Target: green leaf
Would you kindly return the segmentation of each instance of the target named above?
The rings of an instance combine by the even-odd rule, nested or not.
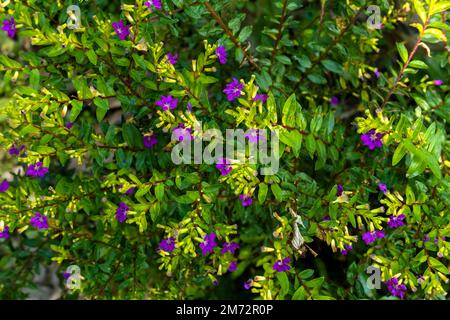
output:
[[[288,277],[286,273],[284,272],[278,272],[276,276],[277,276],[278,281],[280,282],[281,288],[281,293],[280,293],[283,297],[289,292],[289,288],[290,286]]]
[[[328,70],[330,71],[338,74],[342,74],[344,71],[343,66],[338,63],[334,61],[326,59],[321,62],[324,67]]]
[[[430,9],[431,9],[430,12],[431,15],[442,12],[447,11],[450,9],[450,1],[441,1],[439,2],[434,4]]]
[[[33,89],[38,90],[40,86],[40,73],[38,69],[33,69],[30,74],[30,84]]]
[[[97,65],[97,56],[94,50],[92,49],[91,49],[86,52],[86,55],[91,63],[95,65]]]
[[[312,160],[314,158],[314,154],[316,150],[316,143],[313,135],[312,134],[308,134],[310,135],[307,135],[305,143],[306,147],[307,150]]]
[[[125,142],[131,147],[143,147],[142,136],[140,132],[134,125],[127,123],[123,125],[122,130],[122,135]]]
[[[164,197],[164,184],[162,183],[160,183],[155,186],[155,194],[156,198],[160,201],[162,201]]]
[[[422,61],[418,60],[414,60],[410,62],[409,67],[420,69],[428,69],[428,65]]]
[[[305,285],[311,288],[320,288],[324,281],[324,277],[319,277],[321,278],[318,278],[305,282]]]
[[[35,135],[40,133],[40,129],[30,124],[24,127],[20,130],[19,134],[21,137],[25,137],[25,136],[30,134]]]
[[[282,191],[278,184],[275,183],[271,185],[271,190],[277,200],[277,201],[281,201],[283,197],[282,195]]]
[[[260,183],[262,184],[259,184],[258,196],[258,200],[261,204],[264,203],[265,200],[267,195],[268,189],[268,185],[264,183]]]
[[[422,4],[422,1],[420,0],[413,0],[414,6],[416,12],[419,16],[424,25],[427,20],[427,14]]]
[[[301,278],[299,279],[305,280],[309,279],[314,273],[314,270],[312,269],[306,269],[302,271],[297,275]]]
[[[96,117],[99,122],[101,122],[104,118],[109,109],[109,102],[107,99],[103,99],[96,97],[93,101],[96,106],[97,106],[96,111]]]
[[[400,162],[405,155],[407,150],[406,149],[402,143],[400,143],[394,152],[392,160],[392,165],[394,166]]]
[[[291,65],[292,63],[292,62],[289,57],[288,57],[284,55],[277,55],[276,58],[276,60],[280,62],[285,65]]]
[[[433,269],[434,269],[444,274],[449,274],[449,271],[445,265],[441,262],[435,258],[429,256],[429,261]]]
[[[295,292],[293,296],[292,295],[292,300],[305,300],[306,298],[306,291],[304,287],[302,286],[300,286]]]
[[[150,216],[152,221],[155,222],[156,222],[160,214],[161,208],[160,203],[157,201],[150,206]]]
[[[408,52],[404,44],[402,43],[396,43],[397,48],[400,55],[402,61],[405,62],[407,61],[408,57]]]
[[[242,42],[246,41],[250,36],[252,32],[252,28],[254,28],[250,25],[251,26],[245,26],[241,31],[238,37],[239,41]]]

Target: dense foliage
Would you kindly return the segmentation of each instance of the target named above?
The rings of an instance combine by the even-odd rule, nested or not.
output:
[[[307,299],[445,299],[449,289],[450,243],[450,192],[448,126],[450,112],[449,1],[323,0],[192,1],[188,0],[85,1],[1,0],[0,5],[0,159],[0,298],[24,298],[40,269],[56,266],[64,298],[171,299],[216,298]],[[267,175],[259,174],[262,165],[227,159],[215,163],[174,164],[170,154],[177,142],[170,140],[173,133],[179,141],[201,138],[200,129],[270,129],[279,133],[279,169]],[[368,266],[380,269],[381,285],[378,289],[370,286]],[[78,266],[81,274],[80,287],[71,285],[71,267]],[[262,137],[245,135],[250,145]],[[70,5],[78,5],[81,12],[67,10]]]

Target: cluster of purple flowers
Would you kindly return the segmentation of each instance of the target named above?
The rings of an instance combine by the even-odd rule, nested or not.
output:
[[[3,22],[2,30],[6,32],[7,36],[12,39],[13,38],[15,37],[16,31],[16,26],[15,21],[13,17],[9,18],[11,19],[5,19]]]
[[[226,87],[223,91],[227,96],[228,101],[232,101],[235,99],[240,97],[241,96],[244,85],[237,80],[234,77],[232,82],[227,84]]]
[[[159,142],[158,141],[156,135],[157,134],[145,134],[143,138],[143,143],[145,148],[150,149],[155,145]]]
[[[223,256],[226,252],[232,252],[230,253],[235,254],[235,252],[238,248],[239,250],[239,245],[235,242],[225,242],[223,245],[221,253],[222,253]]]
[[[215,53],[216,53],[216,55],[219,60],[220,64],[225,64],[227,61],[227,57],[226,48],[223,46],[218,46]]]
[[[353,249],[352,245],[345,245],[345,249],[341,251],[341,253],[344,257],[345,256],[347,255],[349,251],[353,250]]]
[[[129,26],[125,25],[123,21],[121,20],[118,22],[113,22],[112,25],[113,28],[121,40],[125,40],[130,34]]]
[[[13,145],[9,150],[9,154],[12,156],[19,156],[21,152],[25,149],[25,145],[23,145],[19,148],[18,149],[16,145]]]
[[[177,63],[178,55],[177,53],[173,54],[172,53],[168,53],[167,56],[167,58],[170,64],[175,65]]]
[[[170,95],[166,96],[161,96],[161,99],[155,102],[155,105],[160,106],[163,111],[175,109],[176,108],[178,103],[178,99],[175,99]]]
[[[43,215],[39,212],[35,212],[34,216],[30,219],[30,222],[32,226],[38,228],[39,230],[48,228],[48,217],[44,215]]]
[[[212,233],[210,234],[206,234],[203,239],[205,240],[199,245],[199,246],[202,251],[202,255],[206,255],[208,253],[212,253],[214,248],[217,246],[217,243],[215,242],[216,234]]]
[[[342,185],[338,184],[340,185],[337,185],[337,187],[336,196],[339,197],[343,194],[344,189]]]
[[[1,238],[8,239],[9,237],[9,228],[10,227],[6,226],[2,229],[4,230],[0,232],[0,240]]]
[[[37,162],[36,164],[32,164],[28,166],[26,173],[27,176],[36,177],[42,177],[50,170],[46,167],[43,167],[43,163],[41,162]]]
[[[389,280],[386,283],[388,291],[390,292],[392,296],[396,296],[402,299],[404,299],[404,296],[407,289],[405,285],[403,284],[399,284],[398,278],[394,277]]]
[[[369,231],[363,234],[362,237],[363,240],[367,245],[373,243],[376,239],[380,238],[384,238],[385,235],[383,231],[378,230],[376,231]]]
[[[275,264],[274,264],[272,268],[276,271],[279,272],[285,272],[290,270],[290,265],[289,267],[290,262],[291,262],[289,257],[287,257],[281,260],[277,260]]]
[[[6,192],[9,188],[9,182],[7,180],[3,180],[2,184],[1,182],[0,185],[0,193]]]
[[[250,206],[253,202],[252,198],[248,195],[242,194],[239,196],[239,200],[240,199],[243,206],[245,207]]]
[[[149,0],[144,3],[145,7],[146,6],[150,9],[152,9],[152,7],[156,9],[157,10],[161,10],[162,8],[161,1],[159,0]]]
[[[184,124],[180,123],[177,127],[173,129],[173,133],[176,139],[177,140],[181,142],[186,141],[193,141],[192,130],[191,128],[186,128]]]
[[[167,252],[172,252],[175,248],[175,238],[173,237],[168,237],[170,238],[166,238],[162,239],[162,240],[159,245],[159,249],[164,251]]]
[[[229,160],[224,158],[220,158],[217,162],[216,167],[220,172],[222,176],[225,176],[229,174],[232,170],[231,163]]]
[[[388,226],[393,229],[400,227],[404,225],[404,221],[403,220],[407,217],[403,214],[401,214],[397,216],[392,216],[390,217],[388,222]]]
[[[116,211],[116,218],[120,223],[124,222],[127,218],[127,214],[129,209],[128,205],[123,202],[120,202],[118,207]]]
[[[370,150],[373,150],[377,148],[381,148],[383,146],[382,137],[383,139],[383,135],[382,133],[378,133],[374,130],[376,129],[371,129],[366,133],[362,135],[361,136],[361,140],[363,144],[367,146]]]

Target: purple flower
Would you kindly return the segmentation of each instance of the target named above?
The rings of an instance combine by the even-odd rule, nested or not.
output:
[[[47,172],[48,174],[48,168],[44,167],[42,162],[37,162],[36,164],[32,164],[28,166],[26,173],[27,176],[36,177],[43,177]]]
[[[253,202],[252,198],[251,197],[247,195],[241,194],[239,197],[239,198],[241,201],[243,206],[245,207],[250,206]]]
[[[217,161],[216,167],[220,172],[222,176],[226,176],[228,174],[232,171],[231,162],[228,160],[224,158],[222,158]]]
[[[290,264],[290,259],[291,258],[287,257],[282,260],[277,260],[277,261],[273,266],[273,270],[277,271],[278,272],[282,272],[289,271],[290,269],[289,262]]]
[[[383,183],[382,183],[378,184],[378,186],[379,190],[383,192],[385,194],[388,192],[387,185]]]
[[[231,252],[233,255],[238,248],[239,250],[239,245],[235,242],[225,242],[223,245],[222,251],[222,255],[223,255],[227,252]]]
[[[168,95],[169,96],[161,96],[161,99],[155,102],[155,106],[156,105],[161,107],[163,111],[165,111],[169,109],[171,110],[176,108],[177,107],[178,99],[174,99],[172,96]]]
[[[192,111],[192,103],[188,102],[187,105],[187,109],[188,111]]]
[[[12,156],[19,156],[19,154],[23,151],[21,150],[25,149],[25,145],[23,145],[19,148],[17,148],[15,144],[9,149],[9,154]]]
[[[247,280],[245,283],[244,281],[244,285],[243,285],[246,290],[248,290],[252,287],[253,281],[254,280],[251,279]]]
[[[261,140],[266,140],[265,136],[263,131],[258,129],[252,129],[247,132],[244,137],[249,140],[249,142],[253,143],[257,143]]]
[[[335,96],[334,96],[330,99],[330,103],[334,106],[338,105],[339,103],[339,98]]]
[[[232,261],[229,266],[228,269],[229,272],[235,272],[237,269],[237,261]]]
[[[374,71],[375,76],[378,78],[379,78],[381,74],[378,69],[377,67]]]
[[[120,22],[113,22],[112,25],[116,33],[122,41],[123,40],[124,40],[130,35],[129,26],[126,26],[122,20],[118,21]]]
[[[116,210],[116,218],[120,223],[124,222],[127,218],[127,215],[129,208],[124,202],[120,202],[118,207]]]
[[[170,238],[165,238],[160,242],[159,247],[162,250],[166,252],[172,252],[175,248],[175,238],[173,237],[168,237]]]
[[[326,217],[322,218],[322,221],[330,221],[331,219],[331,217],[329,216],[324,216]]]
[[[342,195],[344,190],[342,185],[338,184],[340,185],[337,185],[337,187],[336,196],[339,197]]]
[[[217,245],[215,241],[216,235],[213,233],[204,236],[204,242],[200,243],[200,245],[199,246],[202,251],[202,255],[206,255],[208,252],[212,253],[214,248]]]
[[[256,94],[253,100],[256,101],[261,100],[262,102],[266,102],[268,98],[268,95],[264,94]]]
[[[153,6],[155,9],[160,10],[162,9],[161,2],[160,0],[150,0],[148,1],[147,1],[143,4],[146,6],[150,9],[152,9]]]
[[[436,243],[436,245],[439,241],[439,236],[436,236],[434,243]],[[445,237],[443,236],[441,237],[442,241],[445,241]]]
[[[427,232],[424,236],[423,241],[426,242],[430,241],[430,237],[429,237]]]
[[[353,249],[352,245],[345,245],[345,249],[341,251],[341,253],[344,257],[345,256],[347,255],[349,251],[353,250]]]
[[[9,227],[7,226],[6,225],[1,233],[0,231],[0,240],[1,238],[8,239],[9,237]]]
[[[125,192],[125,195],[130,195],[134,193],[134,189],[135,188],[131,187]]]
[[[72,273],[65,271],[67,272],[63,272],[63,274],[62,274],[64,279],[66,279],[66,280],[70,278],[71,274]]]
[[[168,53],[167,56],[167,58],[170,64],[175,65],[177,63],[178,55],[176,52],[174,56],[172,53]]]
[[[191,128],[185,128],[185,125],[181,123],[177,127],[173,129],[173,133],[176,139],[177,140],[181,142],[186,141],[193,141],[192,130]]]
[[[392,296],[396,296],[402,299],[404,298],[404,295],[407,289],[405,285],[403,284],[399,284],[398,278],[394,277],[389,280],[386,283],[388,291],[390,292]]]
[[[373,129],[362,135],[361,136],[361,140],[363,144],[367,146],[370,150],[373,150],[377,148],[381,148],[383,144],[382,140],[383,134],[381,133],[376,133],[375,129]]]
[[[243,89],[244,85],[237,80],[238,79],[233,78],[233,80],[231,83],[227,84],[225,89],[223,91],[227,96],[228,101],[232,101],[235,99],[240,97],[241,96],[241,92]]]
[[[68,122],[65,124],[65,128],[69,129],[69,130],[73,127],[74,123],[70,122]]]
[[[6,192],[8,190],[9,186],[9,182],[7,180],[3,180],[3,181],[0,185],[0,193]]]
[[[211,283],[215,286],[216,286],[220,283],[219,282],[217,279],[215,280]]]
[[[150,149],[155,145],[159,142],[158,141],[156,135],[157,134],[145,134],[143,138],[143,143],[145,148]]]
[[[6,32],[8,37],[12,39],[15,37],[16,30],[16,26],[15,21],[13,17],[9,18],[11,19],[5,19],[3,22],[2,30]]]
[[[404,224],[405,215],[403,214],[401,214],[397,216],[392,216],[389,218],[388,225],[391,228],[397,228],[403,226]]]
[[[440,86],[444,83],[443,80],[437,79],[439,80],[434,80],[434,85],[439,86]]]
[[[221,64],[225,64],[227,61],[227,57],[226,48],[223,46],[218,46],[216,50],[216,55],[219,60],[219,61]]]
[[[362,239],[367,245],[372,243],[373,242],[378,238],[383,238],[384,236],[384,232],[382,231],[376,230],[378,231],[369,231],[365,233],[362,235]]]
[[[30,222],[32,226],[38,228],[39,230],[48,228],[48,217],[44,215],[43,215],[39,212],[35,212],[34,216],[30,219]]]

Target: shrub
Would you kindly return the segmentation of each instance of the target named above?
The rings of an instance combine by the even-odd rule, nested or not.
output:
[[[448,290],[450,218],[449,146],[446,127],[450,116],[448,26],[449,1],[317,1],[203,1],[174,0],[150,1],[80,1],[78,12],[72,1],[8,0],[0,4],[1,38],[0,68],[2,171],[0,190],[0,298],[23,298],[41,269],[56,266],[64,298],[136,298],[161,299],[228,298],[299,299],[425,298],[444,299]],[[174,163],[175,148],[199,141],[210,130],[243,129],[247,143],[243,159],[215,158],[214,162]],[[251,147],[265,143],[279,165],[264,173],[262,163],[247,162]]]

